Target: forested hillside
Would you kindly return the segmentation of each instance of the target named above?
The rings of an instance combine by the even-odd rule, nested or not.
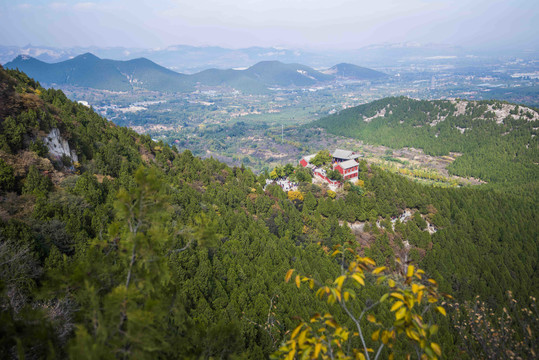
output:
[[[423,268],[455,301],[439,304],[447,318],[427,311],[424,319],[435,342],[440,345],[446,358],[487,358],[482,342],[496,339],[495,355],[513,353],[523,357],[537,350],[538,321],[520,309],[534,305],[530,296],[539,297],[537,183],[506,190],[480,188],[444,189],[427,187],[362,163],[360,167],[360,182],[337,194],[310,183],[301,183],[299,196],[284,193],[276,184],[264,188],[266,178],[243,167],[229,167],[213,159],[202,160],[124,128],[117,127],[85,107],[69,101],[61,91],[44,89],[21,72],[0,70],[0,352],[7,358],[71,358],[75,359],[130,358],[269,358],[293,332],[302,318],[308,321],[310,315],[332,313],[338,323],[352,328],[355,324],[338,305],[320,301],[306,285],[300,288],[283,280],[290,269],[317,279],[321,285],[330,285],[351,261],[349,257],[333,258],[327,254],[336,245],[344,245],[384,266],[389,285],[401,270],[396,258]],[[390,323],[394,317],[387,302],[375,309],[376,321],[371,317],[361,319],[369,348],[385,342],[388,335],[375,336],[379,323]],[[477,297],[494,310],[484,317],[496,334],[486,336],[470,325],[469,314],[451,310],[465,307]],[[381,297],[387,286],[381,283],[358,288],[350,308],[353,312]],[[55,156],[43,139],[56,128],[75,156]],[[395,334],[395,346],[379,347],[382,359],[394,352],[396,359],[419,350]],[[414,212],[411,221],[391,223],[391,218],[406,211]],[[359,338],[352,334],[343,349],[361,348]],[[496,318],[504,309],[515,319],[500,325]],[[355,235],[346,223],[362,224],[364,231]],[[435,358],[440,347],[432,345],[427,356]],[[519,304],[507,303],[508,289]],[[434,234],[427,232],[427,221],[438,229]],[[509,327],[509,335],[498,335]]]
[[[539,156],[539,144],[537,136],[539,125],[539,115],[536,110],[520,106],[497,101],[438,100],[434,101],[418,100],[403,97],[383,99],[348,109],[314,122],[305,126],[325,128],[330,133],[359,139],[374,144],[379,144],[394,148],[411,147],[420,148],[430,155],[447,155],[451,152],[462,153],[448,169],[454,174],[467,177],[472,176],[489,182],[502,183],[528,183],[539,179],[539,167],[537,163]]]

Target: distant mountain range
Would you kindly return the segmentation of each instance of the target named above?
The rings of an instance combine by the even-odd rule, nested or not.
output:
[[[235,68],[245,68],[262,61],[277,60],[286,63],[302,63],[321,68],[329,66],[337,60],[332,60],[330,54],[317,54],[300,50],[296,50],[267,47],[252,47],[240,49],[231,49],[213,46],[205,46],[199,47],[184,45],[178,45],[157,49],[149,49],[114,47],[110,48],[89,47],[85,48],[76,47],[72,48],[57,48],[27,45],[23,47],[0,45],[0,63],[5,64],[19,55],[27,55],[46,62],[58,62],[68,60],[85,53],[89,52],[99,57],[117,60],[127,60],[142,57],[147,58],[172,70],[185,73],[193,73],[212,68],[224,69]]]
[[[42,83],[60,86],[67,85],[117,91],[127,91],[135,89],[143,89],[157,91],[179,92],[192,91],[198,86],[219,86],[232,88],[248,93],[257,93],[266,92],[269,88],[310,86],[343,78],[348,78],[352,80],[376,80],[389,76],[384,73],[350,64],[339,64],[325,71],[321,72],[300,64],[285,64],[279,61],[263,61],[243,70],[230,69],[226,70],[214,69],[205,70],[191,75],[178,73],[161,66],[145,58],[141,58],[124,61],[101,59],[90,53],[85,53],[74,58],[56,63],[47,63],[26,55],[21,55],[5,65],[6,68],[21,70]]]
[[[27,45],[23,46],[0,46],[0,63],[5,64],[19,55],[27,55],[46,62],[58,62],[68,60],[85,53],[89,52],[101,58],[120,60],[126,60],[143,57],[155,62],[174,71],[190,74],[211,68],[225,69],[241,67],[248,67],[261,61],[277,60],[286,63],[299,63],[308,65],[316,69],[325,69],[338,62],[354,63],[376,68],[398,66],[408,63],[427,62],[445,62],[453,64],[466,65],[481,63],[486,57],[501,56],[515,56],[525,58],[537,58],[537,52],[524,51],[507,54],[507,52],[489,53],[481,52],[476,49],[467,49],[451,45],[437,44],[399,43],[395,44],[382,44],[366,46],[359,49],[306,51],[301,49],[288,49],[272,47],[251,47],[239,49],[231,49],[214,46],[199,46],[177,45],[155,49],[151,49],[116,47],[83,47],[61,48]]]

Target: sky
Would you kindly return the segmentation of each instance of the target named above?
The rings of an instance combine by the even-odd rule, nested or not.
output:
[[[375,44],[412,42],[423,44],[433,43],[485,49],[539,49],[539,0],[282,0],[95,0],[91,1],[31,0],[0,0],[0,45],[12,45],[23,46],[27,44],[57,47],[111,47],[164,48],[171,45],[218,46],[233,48],[256,46],[270,46],[309,49],[355,49]]]

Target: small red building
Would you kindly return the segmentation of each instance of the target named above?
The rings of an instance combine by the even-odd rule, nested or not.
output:
[[[358,170],[359,164],[354,160],[349,160],[338,163],[335,164],[334,169],[338,171],[343,175],[343,180],[347,180],[359,177],[358,176]]]

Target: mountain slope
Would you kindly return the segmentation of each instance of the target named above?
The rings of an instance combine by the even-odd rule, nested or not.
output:
[[[85,53],[67,61],[49,64],[27,56],[19,56],[4,66],[9,69],[18,69],[25,72],[39,81],[48,84],[69,85],[116,91],[126,91],[138,88],[160,91],[180,91],[189,90],[190,86],[185,75],[174,72],[143,58],[126,61],[103,60],[89,53]]]
[[[359,80],[374,80],[384,78],[389,76],[384,73],[371,69],[347,63],[340,63],[322,72],[326,74],[344,78]]]
[[[298,242],[302,234],[301,213],[278,187],[264,191],[265,179],[257,178],[249,169],[231,168],[212,159],[204,160],[193,157],[189,151],[180,154],[165,144],[156,142],[129,129],[116,126],[88,108],[68,100],[61,91],[42,88],[25,74],[0,68],[0,335],[0,351],[5,358],[44,357],[80,358],[82,352],[102,359],[128,348],[130,353],[149,358],[222,357],[267,358],[286,330],[294,328],[293,314],[308,316],[305,306],[322,312],[329,309],[313,299],[297,298],[297,290],[283,281],[283,275],[293,265],[324,278],[338,274],[338,267],[315,246],[306,247]],[[285,304],[271,316],[281,324],[269,332],[253,324],[267,322],[267,307],[280,296]],[[46,139],[52,137],[68,151],[60,157],[46,146]],[[285,218],[286,233],[279,222]],[[129,225],[137,222],[135,233]]]
[[[536,110],[496,101],[485,101],[477,102],[461,100],[449,101],[422,101],[402,97],[398,98],[388,98],[345,110],[314,122],[306,126],[326,128],[328,132],[394,148],[411,147],[420,148],[430,155],[448,155],[453,152],[462,154],[450,165],[449,170],[456,175],[477,177],[490,182],[504,183],[509,182],[527,182],[536,181],[539,177],[539,168],[536,163],[539,156],[539,146],[537,132],[539,125],[539,114]]]

